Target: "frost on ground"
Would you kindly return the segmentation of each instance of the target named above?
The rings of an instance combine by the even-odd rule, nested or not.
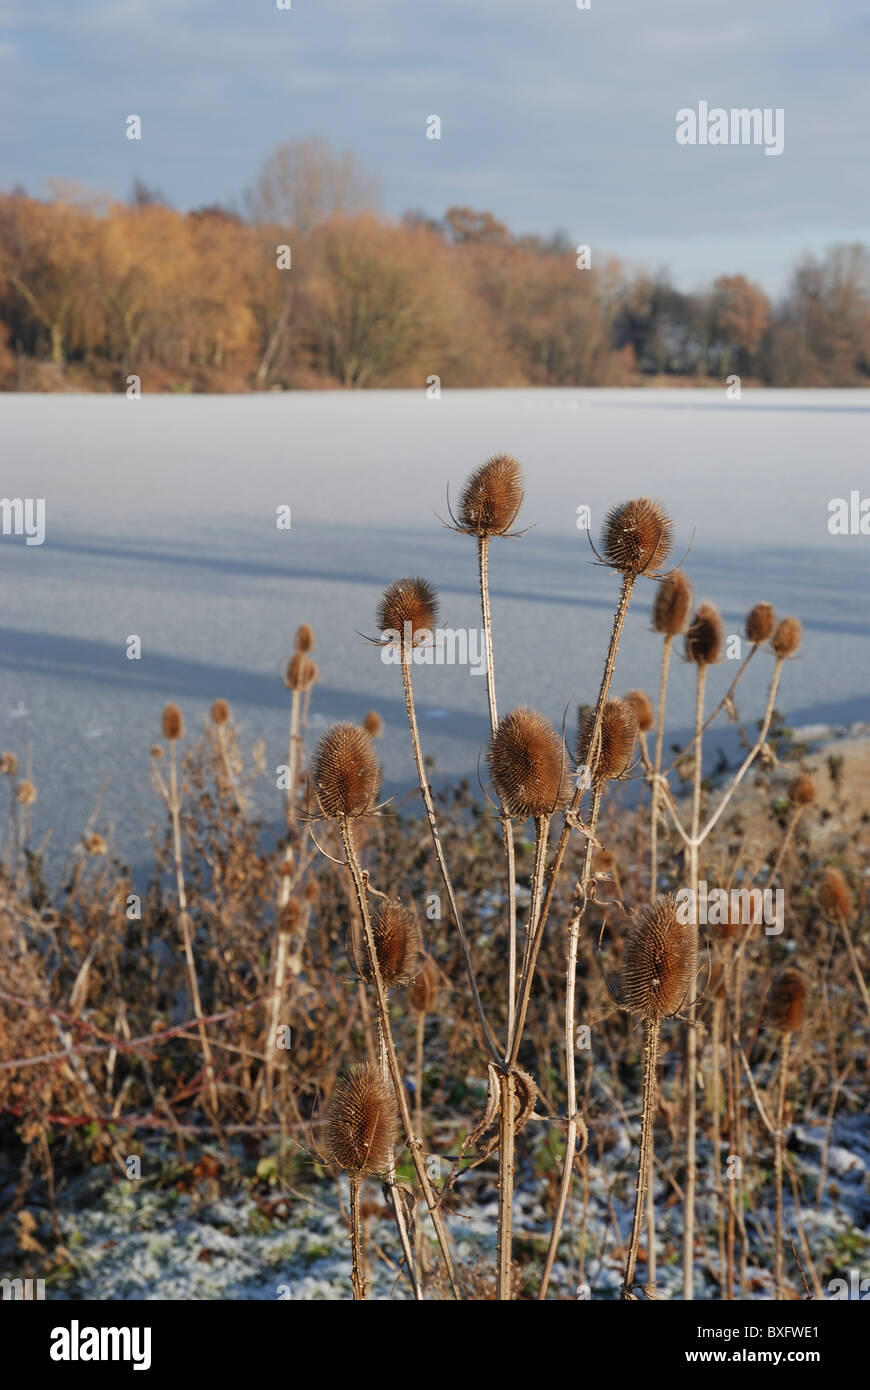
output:
[[[212,1180],[187,1192],[114,1178],[105,1183],[96,1171],[68,1185],[61,1197],[60,1235],[68,1257],[47,1279],[48,1298],[98,1300],[341,1300],[350,1298],[346,1184],[324,1180],[281,1197],[275,1189],[266,1200],[250,1187],[224,1191]],[[787,1256],[789,1279],[798,1297],[803,1295],[803,1274],[829,1297],[831,1279],[844,1276],[853,1297],[870,1268],[870,1118],[861,1115],[838,1118],[827,1141],[824,1123],[799,1123],[789,1132],[789,1156],[804,1198],[798,1213],[788,1192],[785,1221],[802,1264]],[[617,1299],[622,1279],[623,1244],[630,1228],[637,1137],[619,1126],[601,1164],[590,1155],[585,1229],[581,1179],[576,1181],[560,1255],[553,1274],[552,1295],[561,1298]],[[485,1279],[495,1262],[497,1201],[493,1173],[479,1169],[462,1175],[458,1203],[447,1219],[460,1271]],[[529,1275],[521,1296],[534,1296],[550,1230],[540,1182],[527,1171],[518,1187],[515,1220],[516,1267]],[[409,1288],[397,1266],[397,1240],[376,1182],[367,1184],[370,1298],[409,1298]],[[682,1209],[670,1182],[660,1176],[656,1186],[659,1298],[680,1297]],[[772,1298],[771,1249],[774,1216],[766,1183],[765,1201],[751,1200],[745,1217],[758,1263],[749,1267],[749,1297]],[[698,1260],[700,1298],[719,1298],[714,1206],[699,1205],[707,1254]],[[11,1272],[21,1259],[9,1234],[0,1241],[0,1265]],[[41,1237],[51,1229],[47,1210],[31,1208],[29,1228]],[[421,1207],[428,1266],[437,1264],[437,1248]],[[816,1199],[822,1163],[827,1174],[820,1200]],[[584,1228],[586,1257],[581,1270],[578,1257]],[[804,1240],[815,1270],[805,1268]],[[701,1148],[701,1173],[710,1155]]]

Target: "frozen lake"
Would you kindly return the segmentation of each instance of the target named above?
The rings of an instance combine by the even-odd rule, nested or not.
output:
[[[495,451],[511,451],[526,465],[527,489],[521,524],[535,526],[520,540],[493,542],[492,577],[500,707],[533,702],[555,720],[595,694],[619,582],[593,560],[576,508],[588,505],[596,536],[606,508],[635,494],[661,497],[675,521],[677,557],[692,545],[686,565],[697,597],[720,605],[728,632],[740,632],[746,608],[762,598],[805,623],[803,652],[787,669],[778,706],[796,723],[870,719],[870,537],[829,535],[829,499],[870,493],[870,394],[854,392],[746,392],[738,403],[718,391],[533,391],[449,392],[435,402],[422,392],[318,393],[231,397],[0,396],[2,496],[46,498],[46,539],[41,547],[0,536],[3,609],[0,661],[0,744],[24,761],[32,745],[36,833],[50,832],[53,863],[73,846],[102,788],[101,829],[113,822],[117,847],[134,867],[147,861],[146,827],[159,811],[147,770],[165,701],[179,701],[191,733],[217,695],[229,699],[247,742],[264,737],[273,767],[284,759],[289,699],[280,677],[299,621],[314,624],[322,683],[313,696],[314,728],[378,708],[388,725],[380,747],[388,790],[406,784],[411,774],[397,672],[354,632],[374,632],[376,599],[387,581],[422,573],[439,588],[445,626],[478,627],[474,542],[444,529],[437,520],[471,468]],[[463,667],[420,668],[417,681],[425,744],[441,775],[475,777],[486,725],[484,681]],[[660,641],[649,629],[653,585],[642,583],[632,605],[614,687],[656,689]],[[691,680],[679,662],[672,678],[671,725],[680,730],[691,715]],[[755,718],[771,658],[763,654],[745,682],[740,714]],[[711,694],[725,690],[734,670],[727,662],[711,674]],[[142,638],[142,661],[125,659],[130,634]],[[292,507],[292,529],[277,530],[276,509]]]

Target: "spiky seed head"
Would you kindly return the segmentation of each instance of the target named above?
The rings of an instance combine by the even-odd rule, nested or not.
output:
[[[800,1029],[804,1019],[807,994],[807,986],[804,976],[796,969],[787,969],[779,975],[773,983],[767,1001],[767,1021],[770,1026],[784,1033],[793,1033]]]
[[[310,877],[306,882],[303,891],[304,898],[309,902],[315,902],[319,897],[319,885],[316,879]]]
[[[381,736],[383,732],[384,726],[383,720],[377,711],[371,709],[365,716],[363,720],[363,727],[373,739]]]
[[[776,622],[775,610],[771,604],[766,602],[758,602],[749,612],[746,619],[745,629],[747,639],[755,644],[767,641],[771,636],[775,628]]]
[[[663,635],[675,636],[684,632],[687,627],[692,600],[692,589],[689,581],[681,569],[659,582],[653,609],[653,625],[655,630]]]
[[[372,930],[379,970],[385,987],[404,988],[415,979],[420,968],[423,956],[422,936],[414,913],[399,901],[383,903],[372,919]],[[353,967],[362,978],[368,981],[373,980],[366,945],[358,922],[348,935],[348,956]]]
[[[715,606],[703,602],[698,608],[687,631],[685,639],[685,650],[687,659],[697,665],[710,665],[720,661],[724,640],[724,631],[721,617]]]
[[[841,915],[845,919],[850,918],[853,908],[852,894],[844,874],[836,867],[828,866],[825,871],[819,890],[819,900],[823,910],[828,917],[835,919]]]
[[[813,803],[816,797],[816,789],[814,780],[809,773],[803,772],[789,784],[788,791],[789,800],[796,806],[801,806]]]
[[[504,716],[499,723],[489,751],[489,762],[494,787],[508,814],[519,819],[550,816],[571,797],[567,763],[561,739],[553,725],[540,713],[528,707],[521,707]]]
[[[418,577],[400,579],[389,585],[381,598],[377,615],[378,630],[382,633],[393,631],[400,634],[400,640],[404,641],[406,630],[415,646],[420,641],[427,642],[437,626],[439,607],[436,592],[427,580]]]
[[[295,651],[288,664],[285,680],[286,685],[293,691],[306,691],[316,682],[319,673],[318,668],[314,660],[300,650]]]
[[[366,1062],[352,1067],[345,1077],[338,1078],[326,1110],[326,1139],[327,1157],[354,1177],[365,1173],[380,1174],[389,1164],[396,1141],[397,1121],[394,1095],[378,1070]]]
[[[434,1012],[437,1006],[440,987],[440,978],[438,969],[432,957],[427,955],[420,969],[409,990],[409,1001],[411,1005],[418,1013],[427,1014]]]
[[[464,485],[459,504],[459,525],[468,532],[484,536],[505,534],[511,529],[523,500],[524,492],[522,468],[519,462],[510,455],[500,454],[492,457],[471,474]]]
[[[83,837],[83,845],[85,850],[88,855],[96,857],[107,854],[107,846],[103,837],[97,832],[90,832]]]
[[[17,775],[18,767],[18,760],[16,755],[11,752],[4,752],[0,754],[0,775],[5,775],[13,778]]]
[[[623,573],[637,576],[654,572],[667,560],[672,548],[672,524],[663,506],[651,498],[640,498],[628,501],[613,508],[606,516],[601,544],[604,557],[608,564]]]
[[[38,792],[36,786],[30,781],[25,779],[18,783],[16,790],[16,798],[19,803],[25,806],[29,806],[35,803],[38,796]]]
[[[303,916],[303,910],[298,900],[290,898],[280,911],[278,925],[279,933],[289,934],[296,930],[301,924]]]
[[[691,984],[692,958],[692,938],[690,925],[679,920],[676,897],[664,896],[637,911],[624,948],[621,979],[622,1004],[630,1013],[639,1014],[649,1020],[657,1020],[677,1013],[688,996]]]
[[[777,626],[771,639],[771,647],[778,658],[789,658],[795,655],[801,644],[802,638],[802,625],[796,617],[785,617]]]
[[[630,705],[636,716],[639,732],[647,732],[653,727],[655,718],[652,702],[646,693],[640,690],[627,692],[624,697],[625,702]]]
[[[594,766],[590,766],[590,741],[594,724],[595,709],[590,706],[582,706],[578,712],[578,726],[576,752],[578,766],[588,767],[590,780],[596,784],[623,777],[631,764],[638,733],[638,721],[633,705],[625,699],[612,699],[605,702],[602,712],[598,757],[594,759]]]
[[[180,708],[175,703],[170,703],[165,707],[162,717],[162,733],[164,738],[171,742],[178,740],[183,737],[184,731],[183,717]]]
[[[315,643],[314,633],[312,627],[307,623],[302,623],[297,630],[295,640],[295,650],[304,653],[309,653],[313,650]]]
[[[219,726],[228,722],[230,715],[230,708],[226,700],[219,698],[213,702],[211,709],[211,716],[214,724]]]
[[[361,727],[348,723],[340,723],[333,726],[322,735],[312,757],[311,774],[322,813],[327,818],[364,815],[372,809],[380,778],[380,771],[370,735]]]

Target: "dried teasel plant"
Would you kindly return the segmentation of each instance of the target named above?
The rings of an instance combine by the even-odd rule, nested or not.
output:
[[[381,977],[386,988],[403,988],[414,982],[422,967],[423,946],[420,928],[414,913],[399,901],[384,902],[372,916],[372,931]],[[373,981],[373,974],[359,936],[358,926],[353,923],[348,933],[347,950],[349,961],[358,975],[367,982]]]
[[[515,458],[506,454],[500,454],[492,457],[473,472],[465,483],[460,497],[458,520],[460,529],[480,537],[503,536],[511,530],[523,501],[524,493],[522,466]]]
[[[747,639],[754,644],[758,644],[768,641],[773,634],[776,624],[775,610],[771,604],[766,602],[759,602],[748,612],[745,624],[745,631]]]
[[[599,744],[596,756],[590,752],[597,711],[589,706],[582,707],[578,713],[578,727],[576,753],[578,766],[586,769],[588,780],[595,785],[624,777],[630,768],[633,759],[639,728],[635,704],[627,699],[609,699],[603,705],[599,725]]]
[[[414,645],[431,641],[438,623],[439,607],[437,595],[431,584],[422,577],[400,579],[390,584],[384,592],[378,608],[377,621],[382,640]]]
[[[787,969],[778,976],[772,985],[768,999],[766,1020],[769,1026],[780,1034],[779,1083],[776,1126],[774,1136],[775,1225],[775,1300],[782,1300],[784,1283],[782,1181],[783,1171],[784,1129],[791,1041],[793,1036],[803,1025],[806,1010],[807,986],[804,976],[797,969]]]
[[[311,775],[317,800],[322,814],[325,818],[356,817],[368,814],[373,810],[380,778],[380,771],[370,735],[362,727],[349,723],[340,723],[333,726],[322,735],[312,756]]]
[[[372,813],[380,773],[371,738],[360,726],[340,723],[327,730],[318,743],[312,760],[311,777],[322,815],[337,824],[353,886],[357,910],[362,927],[362,941],[375,994],[379,1032],[382,1074],[391,1080],[404,1134],[439,1244],[444,1267],[455,1298],[459,1294],[447,1232],[413,1126],[392,1031],[385,983],[382,976],[368,898],[372,888],[362,870],[354,828],[360,817]],[[408,1245],[403,1208],[391,1182],[393,1207],[416,1297],[421,1296]]]
[[[852,936],[849,924],[854,912],[854,902],[852,893],[845,875],[834,866],[828,866],[825,870],[818,892],[818,900],[827,919],[839,926],[853,974],[866,1011],[870,1019],[870,996]]]
[[[626,1261],[622,1298],[635,1299],[635,1269],[646,1195],[651,1178],[650,1169],[651,1141],[656,1107],[659,1030],[662,1019],[678,1014],[694,985],[692,932],[682,919],[677,898],[666,896],[640,908],[636,914],[624,948],[620,985],[620,1007],[643,1020],[645,1029],[644,1062],[642,1091],[642,1124],[633,1222]],[[655,1230],[647,1231],[650,1245],[655,1241]]]
[[[802,639],[802,625],[796,617],[786,617],[779,622],[770,639],[770,645],[775,654],[780,660],[789,659],[795,656],[801,645]]]
[[[378,1175],[384,1173],[392,1163],[398,1128],[395,1101],[391,1089],[378,1070],[366,1062],[351,1067],[347,1075],[338,1079],[329,1100],[326,1113],[326,1158],[347,1172],[350,1186],[350,1215],[352,1262],[352,1287],[355,1300],[363,1300],[368,1292],[363,1263],[360,1206],[360,1183],[365,1174]]]
[[[648,575],[660,570],[671,554],[673,527],[668,515],[661,503],[649,498],[640,498],[615,506],[606,516],[602,541],[603,556],[606,563],[623,574]]]

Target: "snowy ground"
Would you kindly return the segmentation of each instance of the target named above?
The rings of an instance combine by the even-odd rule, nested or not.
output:
[[[48,1297],[102,1300],[297,1299],[346,1299],[350,1297],[347,1230],[334,1182],[323,1180],[280,1200],[276,1192],[255,1198],[250,1189],[226,1194],[208,1180],[181,1194],[176,1187],[114,1180],[97,1171],[73,1182],[64,1197],[60,1229],[70,1259],[49,1282]],[[789,1134],[789,1152],[807,1196],[799,1217],[826,1297],[832,1277],[870,1277],[870,1117],[848,1115],[836,1121],[827,1150],[828,1177],[820,1206],[814,1200],[825,1131],[823,1124],[799,1123]],[[554,1274],[553,1293],[563,1297],[617,1298],[622,1275],[621,1245],[630,1227],[635,1151],[629,1131],[618,1127],[604,1167],[590,1163],[586,1288],[581,1290],[576,1260],[558,1262]],[[458,1262],[494,1262],[497,1203],[492,1172],[478,1170],[462,1179],[459,1212],[448,1220]],[[682,1214],[667,1184],[660,1180],[656,1187],[659,1243],[658,1290],[661,1298],[678,1298],[681,1290],[680,1241]],[[370,1227],[372,1298],[409,1297],[409,1290],[394,1268],[397,1242],[390,1222],[374,1219]],[[517,1193],[515,1236],[524,1256],[537,1251],[533,1267],[538,1268],[550,1226],[530,1174],[524,1174]],[[764,1268],[749,1266],[751,1298],[772,1297],[769,1253],[774,1214],[769,1200],[749,1206],[747,1226],[765,1250]],[[698,1298],[717,1298],[715,1236],[707,1228],[708,1261],[698,1260]],[[10,1225],[6,1238],[0,1242],[0,1260],[9,1273],[14,1262]],[[582,1221],[577,1182],[568,1221],[575,1232]],[[797,1239],[791,1198],[786,1199],[786,1223]],[[787,1260],[788,1278],[802,1291],[798,1270]],[[379,1187],[373,1181],[364,1196],[379,1204]],[[36,1210],[37,1229],[46,1230],[47,1213]],[[703,1180],[706,1152],[702,1145],[699,1165]],[[391,1263],[377,1256],[375,1245]]]

